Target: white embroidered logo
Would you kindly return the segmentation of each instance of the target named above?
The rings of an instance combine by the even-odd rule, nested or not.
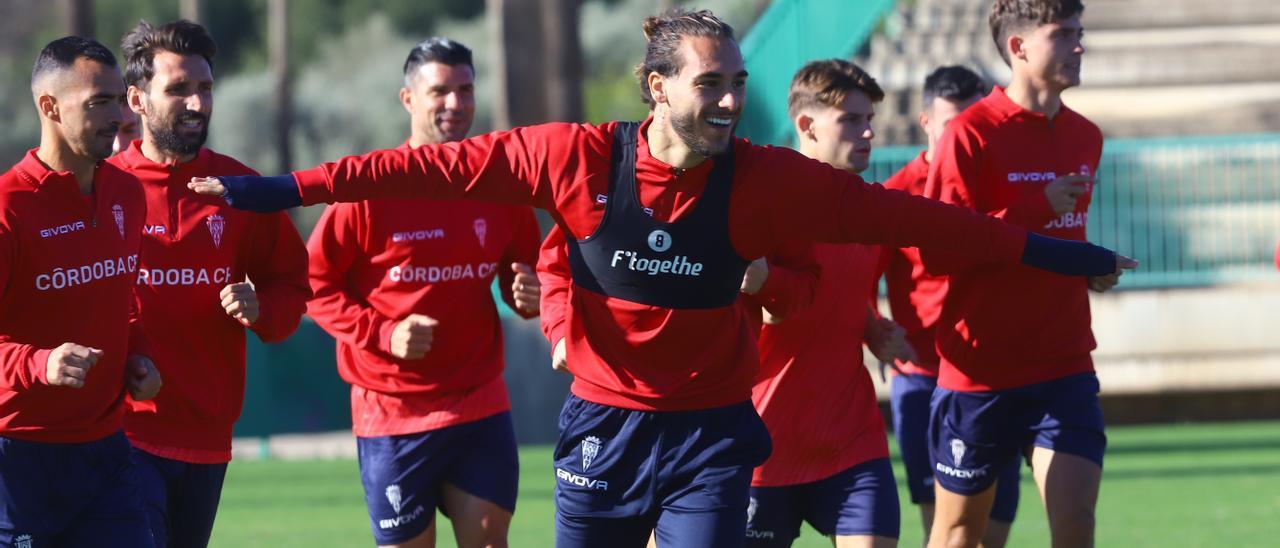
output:
[[[479,218],[474,221],[473,226],[476,236],[478,239],[481,246],[484,247],[486,244],[487,224],[486,220],[482,218]]]
[[[32,548],[33,544],[33,540],[31,535],[25,534],[14,538],[14,544],[15,548]]]
[[[962,440],[953,438],[950,442],[950,447],[953,458],[954,465],[958,468],[962,467],[962,462],[966,449],[966,445]]]
[[[124,211],[122,206],[118,204],[112,205],[112,214],[116,224],[121,238],[124,239],[125,235],[124,222]]]
[[[402,505],[402,498],[400,486],[397,484],[392,484],[385,488],[385,494],[395,513],[399,515]]]
[[[758,507],[758,500],[754,497],[750,497],[748,506],[747,511],[747,517],[748,525],[752,523]]]
[[[223,217],[215,214],[207,217],[206,224],[212,237],[213,242],[216,248],[220,249],[221,240],[224,232],[225,222]]]
[[[585,473],[598,455],[602,443],[599,438],[592,436],[588,436],[581,442],[582,464],[582,468]]]

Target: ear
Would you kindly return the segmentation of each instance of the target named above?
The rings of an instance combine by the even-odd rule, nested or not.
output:
[[[814,118],[805,112],[801,112],[794,117],[793,122],[797,136],[802,140],[815,140],[813,129]]]
[[[665,87],[666,78],[656,72],[649,72],[646,77],[649,87],[650,93],[656,103],[667,103],[667,97]]]
[[[145,91],[137,86],[132,85],[127,89],[126,102],[128,106],[132,111],[140,116],[145,116],[149,114],[146,110]]]
[[[921,111],[918,116],[918,122],[921,129],[927,132],[927,128],[929,121],[929,115],[927,111]]]
[[[36,100],[38,111],[40,115],[56,123],[61,123],[60,111],[57,99],[48,93],[43,93]]]
[[[1011,34],[1007,39],[1005,45],[1006,49],[1009,53],[1011,59],[1018,59],[1025,62],[1027,60],[1026,55],[1026,51],[1024,48],[1024,39],[1017,34]]]
[[[412,90],[406,87],[402,87],[399,92],[399,98],[402,105],[406,111],[412,114],[413,110],[413,97]]]

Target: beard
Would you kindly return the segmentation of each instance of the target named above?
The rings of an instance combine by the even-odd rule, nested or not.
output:
[[[207,115],[195,112],[184,112],[166,118],[149,121],[147,125],[155,141],[156,147],[163,151],[173,154],[182,155],[189,155],[198,152],[204,145],[208,136],[209,119]],[[197,120],[202,122],[201,130],[197,136],[183,136],[182,131],[182,125],[184,121]]]
[[[698,123],[693,113],[679,113],[672,110],[668,116],[672,128],[683,143],[690,151],[704,158],[708,158],[725,152],[732,138],[721,141],[712,141],[697,132]]]

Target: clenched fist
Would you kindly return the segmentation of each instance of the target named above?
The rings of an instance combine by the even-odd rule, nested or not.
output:
[[[1076,210],[1078,200],[1089,188],[1092,184],[1093,178],[1088,176],[1073,173],[1056,179],[1048,184],[1045,188],[1045,194],[1056,215],[1061,216]]]
[[[516,309],[525,314],[532,315],[538,314],[540,309],[541,284],[535,273],[534,268],[527,264],[521,263],[511,263],[511,269],[516,274],[512,287],[513,298]]]
[[[253,325],[259,317],[259,301],[254,288],[250,283],[242,282],[228,285],[220,291],[221,303],[227,314],[247,327]]]
[[[46,380],[50,386],[65,386],[73,388],[79,388],[83,387],[88,372],[96,363],[102,355],[102,350],[67,342],[57,347],[49,354],[46,365]]]
[[[413,360],[422,358],[432,347],[434,327],[438,325],[438,321],[425,315],[411,314],[396,325],[392,333],[390,343],[390,352],[393,356],[404,359]]]
[[[128,357],[126,361],[126,388],[134,401],[145,401],[155,397],[158,393],[162,385],[160,374],[151,359],[145,356],[135,354]]]

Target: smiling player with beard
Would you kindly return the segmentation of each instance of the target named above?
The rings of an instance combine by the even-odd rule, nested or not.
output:
[[[770,438],[749,400],[759,364],[751,323],[737,301],[748,263],[791,241],[852,241],[922,247],[927,253],[943,252],[959,263],[1026,263],[1072,275],[1109,274],[1134,263],[1092,244],[1043,238],[977,213],[864,183],[856,176],[783,148],[756,146],[732,136],[745,99],[747,73],[731,27],[707,11],[676,10],[645,20],[646,54],[636,74],[653,115],[641,123],[543,124],[408,150],[381,150],[279,177],[194,178],[189,186],[202,194],[225,197],[237,208],[271,211],[307,203],[415,196],[479,199],[531,204],[551,211],[568,241],[573,282],[569,297],[566,351],[574,383],[560,417],[561,438],[555,449],[557,546],[642,546],[653,528],[660,546],[742,546],[751,471],[770,454]],[[702,266],[699,275],[637,272],[609,264],[615,251],[627,251],[652,260],[683,256]]]
[[[213,104],[212,62],[217,48],[204,27],[181,19],[156,28],[143,21],[123,38],[129,107],[142,118],[143,137],[108,161],[141,180],[148,207],[136,295],[145,330],[153,342],[156,362],[166,373],[167,389],[153,401],[133,403],[124,421],[142,480],[143,501],[157,546],[205,546],[212,530],[231,447],[232,428],[240,414],[244,397],[246,328],[265,342],[281,341],[296,329],[310,292],[306,276],[306,253],[296,229],[286,214],[255,214],[232,209],[221,201],[197,195],[183,185],[193,176],[254,174],[252,170],[233,159],[204,148]]]

